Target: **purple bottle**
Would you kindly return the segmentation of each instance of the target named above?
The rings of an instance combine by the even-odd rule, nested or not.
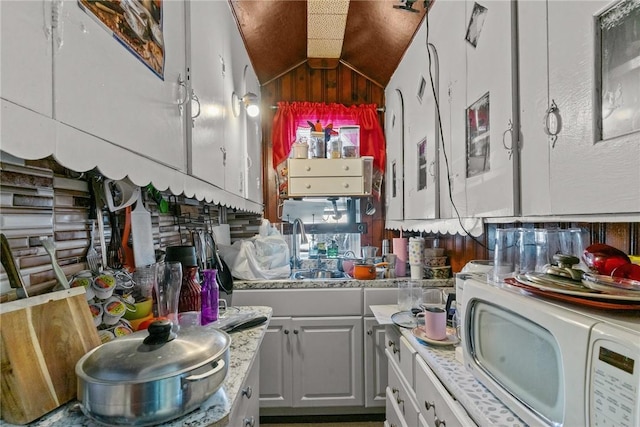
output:
[[[206,325],[217,320],[218,318],[218,311],[219,289],[216,279],[217,269],[208,269],[203,271],[203,278],[201,296],[201,325]]]

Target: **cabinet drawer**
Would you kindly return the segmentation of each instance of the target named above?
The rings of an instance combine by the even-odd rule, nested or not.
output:
[[[352,176],[363,176],[363,161],[360,157],[355,159],[289,159],[288,164],[288,173],[290,177],[320,177],[335,176],[339,177]]]
[[[468,415],[462,406],[453,398],[421,357],[416,357],[416,398],[420,412],[428,423],[437,426],[436,421],[445,422],[448,427],[456,426],[463,427],[474,426],[476,425]]]
[[[398,292],[396,287],[391,288],[364,288],[364,303],[365,315],[373,315],[373,314],[370,308],[371,305],[388,305],[397,303],[397,294]]]
[[[239,290],[233,292],[233,301],[235,305],[252,306],[272,306],[274,317],[290,316],[362,316],[362,290],[358,288],[344,288],[342,289],[273,289]]]
[[[402,336],[400,338],[400,352],[401,356],[400,361],[400,369],[404,377],[408,383],[410,387],[415,388],[415,379],[414,368],[416,357],[416,351],[406,338]]]
[[[394,363],[389,362],[389,370],[387,394],[387,401],[389,398],[388,392],[391,391],[392,405],[393,403],[408,426],[416,426],[418,421],[418,415],[420,411],[413,395],[413,390],[407,388],[401,374],[397,369]]]
[[[386,389],[386,417],[385,426],[392,427],[409,427],[405,421],[401,413],[397,403],[396,398],[391,389],[388,386]]]
[[[328,196],[337,195],[358,195],[364,193],[364,182],[362,177],[339,177],[328,176],[324,177],[293,177],[289,179],[288,196],[309,195],[323,195]]]
[[[231,422],[230,425],[245,426],[259,426],[259,370],[260,358],[258,354],[254,361],[251,370],[240,389],[239,393],[235,401],[230,418]]]

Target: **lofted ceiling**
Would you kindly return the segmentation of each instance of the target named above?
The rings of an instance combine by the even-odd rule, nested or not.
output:
[[[338,0],[229,0],[257,76],[262,85],[266,84],[305,62],[313,68],[334,68],[341,62],[381,86],[386,86],[424,17],[425,12],[424,1],[376,0],[352,0],[347,2]],[[343,22],[346,8],[346,27],[342,30],[339,23]],[[327,35],[318,35],[324,30]],[[337,58],[335,52],[341,52]]]

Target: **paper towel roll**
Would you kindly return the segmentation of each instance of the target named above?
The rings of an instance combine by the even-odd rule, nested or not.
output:
[[[406,277],[406,264],[408,255],[407,248],[408,238],[393,238],[393,242],[392,244],[393,248],[393,252],[397,257],[395,272],[396,272],[396,277]]]

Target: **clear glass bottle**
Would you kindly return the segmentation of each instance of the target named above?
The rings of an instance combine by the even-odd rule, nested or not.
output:
[[[201,295],[201,325],[206,325],[217,320],[218,319],[219,297],[219,287],[216,279],[217,271],[216,269],[207,269],[203,271],[203,279]]]

